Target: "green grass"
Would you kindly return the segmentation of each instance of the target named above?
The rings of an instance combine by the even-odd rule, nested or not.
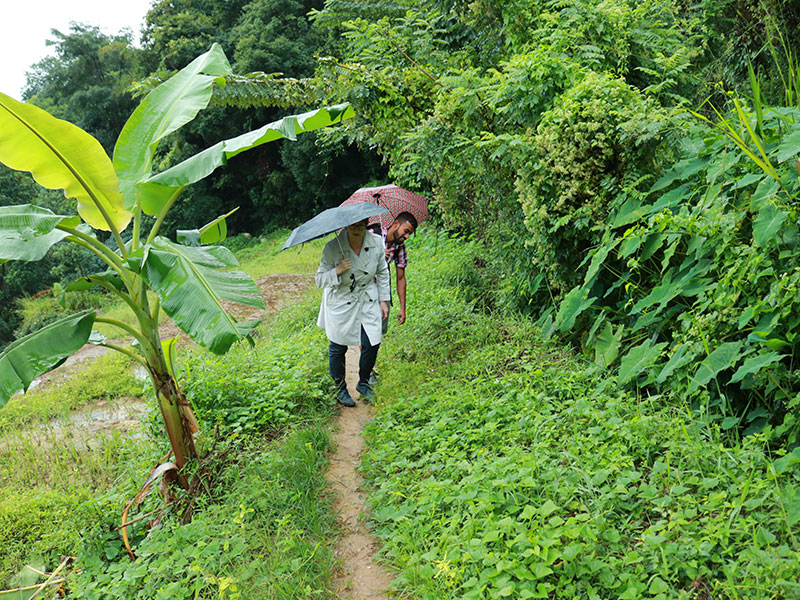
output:
[[[475,310],[481,290],[465,289],[476,279],[466,276],[478,249],[467,243],[421,237],[411,249],[416,270],[409,287],[409,322],[401,327],[394,325],[380,353],[379,415],[369,427],[364,472],[371,482],[375,526],[385,545],[385,557],[402,572],[398,587],[403,594],[423,599],[533,598],[672,599],[676,598],[763,599],[786,600],[800,597],[800,539],[798,535],[800,471],[778,466],[763,438],[751,435],[738,446],[726,446],[721,430],[704,426],[686,408],[664,397],[640,398],[617,389],[612,378],[551,342],[544,342],[531,322],[512,314]]]
[[[264,237],[264,241],[241,250],[237,255],[243,270],[256,279],[268,274],[287,273],[299,273],[312,274],[316,272],[324,245],[329,241],[330,236],[307,243],[300,246],[281,251],[281,247],[290,234],[290,230],[277,230]]]
[[[330,441],[324,424],[292,430],[285,438],[266,444],[258,438],[230,446],[237,454],[225,467],[217,487],[218,500],[194,515],[190,523],[183,525],[171,519],[150,530],[146,538],[139,534],[135,547],[137,562],[122,557],[118,537],[98,534],[79,562],[81,570],[70,577],[70,589],[75,596],[89,600],[110,598],[143,599],[161,598],[175,600],[194,598],[217,598],[324,599],[336,597],[330,591],[331,574],[335,566],[332,550],[334,535],[334,519],[329,500],[324,494],[324,473]]]
[[[198,447],[219,453],[211,493],[202,495],[190,524],[182,525],[176,514],[150,533],[142,525],[132,527],[132,539],[140,560],[132,564],[125,557],[117,527],[121,510],[168,448],[157,414],[150,414],[139,436],[94,435],[90,439],[50,421],[97,401],[124,402],[131,396],[150,395],[148,384],[134,379],[132,362],[115,352],[77,367],[72,376],[50,387],[18,396],[0,410],[1,449],[0,479],[0,587],[16,585],[15,574],[26,564],[53,569],[61,555],[78,555],[82,574],[72,573],[70,589],[80,597],[153,597],[156,582],[159,597],[177,597],[189,590],[201,597],[331,598],[333,518],[322,478],[329,448],[327,421],[334,407],[327,380],[324,334],[314,326],[319,294],[311,293],[309,300],[294,303],[257,330],[255,349],[239,342],[224,358],[195,347],[180,353],[185,389],[197,397],[198,411],[206,426]],[[246,269],[257,278],[267,273],[315,270],[320,248],[308,246],[299,253],[277,253],[286,231],[244,248]],[[130,323],[125,306],[104,304],[104,314]],[[138,513],[157,508],[162,502],[158,493],[149,495]]]

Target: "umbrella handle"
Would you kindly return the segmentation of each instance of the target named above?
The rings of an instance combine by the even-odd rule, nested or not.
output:
[[[337,233],[336,238],[337,242],[340,248],[340,250],[342,254],[342,259],[344,259],[344,251],[341,245],[341,243],[339,235]]]

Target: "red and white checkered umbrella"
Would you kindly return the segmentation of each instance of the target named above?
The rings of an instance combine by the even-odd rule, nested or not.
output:
[[[420,222],[428,219],[428,198],[391,184],[382,186],[357,189],[349,198],[343,202],[341,206],[363,202],[370,202],[386,208],[390,212],[370,218],[369,223],[381,223],[382,228],[388,228],[399,214],[403,212],[409,212]]]

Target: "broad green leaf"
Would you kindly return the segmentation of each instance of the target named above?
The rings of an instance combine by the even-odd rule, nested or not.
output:
[[[164,310],[183,331],[200,344],[219,354],[226,352],[232,343],[249,334],[258,322],[239,323],[227,312],[222,304],[223,300],[264,309],[264,305],[259,289],[250,277],[234,267],[239,267],[233,255],[225,247],[192,247],[179,245],[159,237],[148,247],[142,249],[131,257],[129,264],[134,271],[140,272],[146,283],[158,295]]]
[[[795,447],[792,452],[774,461],[774,467],[777,474],[781,474],[786,472],[796,465],[800,464],[800,447]]]
[[[344,104],[318,109],[299,115],[288,116],[255,130],[227,140],[221,141],[166,170],[145,180],[139,187],[139,193],[142,199],[142,207],[146,214],[157,215],[170,195],[170,190],[177,190],[202,179],[224,164],[231,158],[245,151],[266,143],[280,139],[294,140],[299,133],[317,129],[338,123],[345,119],[353,117],[355,113],[349,104]]]
[[[660,196],[658,200],[652,205],[650,213],[653,213],[661,211],[665,209],[670,209],[678,205],[684,198],[690,186],[681,185]]]
[[[769,200],[776,195],[780,188],[779,183],[773,179],[768,177],[764,177],[750,197],[751,207],[759,208],[765,204]]]
[[[218,217],[200,229],[188,230],[177,230],[177,239],[182,244],[192,246],[210,245],[217,244],[225,240],[227,236],[227,224],[226,219],[231,215],[238,210],[238,206],[226,214]]]
[[[38,107],[17,101],[0,92],[0,161],[15,170],[29,171],[40,185],[49,189],[63,189],[66,197],[76,199],[79,214],[84,221],[96,229],[121,231],[126,228],[132,216],[124,207],[117,177],[112,164],[99,142],[85,131],[66,121],[58,119]]]
[[[667,238],[667,234],[657,233],[650,233],[647,237],[642,247],[642,251],[640,256],[640,260],[645,261],[652,257],[655,253],[662,245]]]
[[[791,158],[797,157],[800,153],[800,127],[782,138],[778,147],[775,157],[777,161],[781,163]]]
[[[118,290],[123,290],[124,284],[119,274],[116,271],[108,270],[107,271],[83,277],[68,284],[65,288],[65,292],[82,291],[88,290],[97,285],[104,287],[112,286]]]
[[[736,372],[731,379],[732,383],[738,382],[748,375],[757,372],[764,367],[768,365],[776,362],[782,359],[785,355],[779,354],[775,352],[767,352],[769,353],[762,354],[746,359]]]
[[[794,495],[786,508],[787,514],[787,522],[789,527],[793,527],[800,522],[800,489],[794,487]]]
[[[663,283],[655,287],[648,295],[637,302],[631,310],[631,314],[636,314],[654,305],[658,304],[659,308],[663,308],[669,301],[681,294],[681,286],[677,283],[671,280],[671,270],[663,278]]]
[[[618,258],[625,258],[636,252],[641,245],[643,239],[639,231],[635,231],[623,239],[618,252]]]
[[[707,158],[696,157],[682,160],[656,182],[650,190],[651,193],[667,187],[677,180],[683,180],[693,175],[701,170],[706,166]]]
[[[758,246],[765,246],[773,239],[787,218],[787,214],[780,210],[772,203],[766,203],[761,208],[753,224],[753,234],[755,242]]]
[[[656,379],[656,383],[663,383],[670,374],[676,369],[686,364],[692,360],[692,355],[687,353],[689,346],[686,344],[681,344],[675,348],[667,363],[660,372]]]
[[[213,84],[232,71],[220,46],[215,43],[208,52],[198,57],[175,75],[151,91],[130,116],[118,138],[114,151],[113,163],[119,176],[120,187],[127,210],[132,210],[137,206],[136,185],[151,175],[152,160],[159,143],[163,138],[194,119],[200,110],[204,109],[210,102]]]
[[[620,240],[616,239],[611,243],[607,243],[600,246],[594,253],[592,257],[591,262],[584,278],[584,286],[588,285],[599,271],[603,263],[606,259],[609,253],[616,247]]]
[[[542,517],[546,517],[554,512],[559,509],[559,506],[552,501],[553,500],[548,499],[543,505],[539,507],[538,512]]]
[[[743,176],[739,179],[736,182],[733,186],[734,189],[738,189],[752,184],[763,180],[764,174],[750,173]],[[769,180],[776,185],[778,184],[773,180]]]
[[[649,339],[631,349],[621,360],[619,372],[617,380],[618,385],[622,385],[637,377],[649,367],[658,357],[668,343],[664,342],[654,345]]]
[[[650,206],[646,206],[642,207],[640,198],[630,198],[621,206],[611,226],[613,228],[624,226],[639,220],[639,219],[650,212],[651,208]]]
[[[605,368],[612,364],[617,357],[620,345],[620,341],[619,334],[615,336],[612,327],[610,323],[606,323],[604,330],[597,336],[595,343],[595,355],[594,362],[600,366]],[[620,332],[623,330],[620,327]]]
[[[77,217],[69,217],[56,215],[47,209],[31,205],[20,205],[0,207],[0,259],[7,260],[15,260],[36,261],[41,259],[53,245],[70,236],[69,233],[56,229],[56,225],[63,224],[73,227],[77,226],[81,220]]]
[[[692,380],[690,391],[694,391],[700,387],[704,386],[722,370],[730,368],[738,361],[741,356],[741,350],[743,343],[739,341],[723,343],[718,347],[704,360],[700,364]]]
[[[21,390],[26,391],[34,379],[58,366],[69,356],[85,345],[90,336],[95,317],[94,311],[72,315],[56,321],[33,333],[11,343],[0,355],[0,407],[4,406],[13,394]]]
[[[578,315],[591,305],[596,298],[588,298],[584,286],[577,286],[567,294],[561,303],[555,320],[555,324],[561,332],[569,331],[573,326]]]

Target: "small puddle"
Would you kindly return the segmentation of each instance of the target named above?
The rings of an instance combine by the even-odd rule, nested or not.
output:
[[[138,398],[125,398],[112,401],[100,401],[71,412],[67,417],[55,420],[50,426],[65,428],[70,426],[85,427],[91,428],[92,426],[104,428],[113,427],[117,424],[124,428],[129,428],[131,420],[137,422],[146,414],[148,408],[146,402]]]

